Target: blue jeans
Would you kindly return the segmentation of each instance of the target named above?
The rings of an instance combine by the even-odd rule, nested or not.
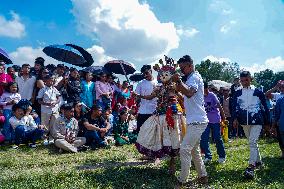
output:
[[[6,109],[4,109],[3,112],[4,118],[5,116],[5,121],[3,127],[3,135],[4,135],[6,140],[8,141],[12,141],[14,137],[13,138],[14,134],[13,129],[10,124],[9,121],[9,120],[12,116],[12,110]]]
[[[20,125],[16,127],[15,132],[15,144],[18,145],[22,143],[26,143],[31,142],[33,144],[35,144],[36,140],[41,139],[44,133],[44,131],[45,130],[36,128],[36,129],[27,130],[27,126]]]
[[[213,137],[216,144],[217,152],[219,156],[219,158],[224,158],[226,157],[223,140],[222,141],[221,132],[220,123],[208,123],[208,125],[201,137],[200,146],[202,150],[203,150],[205,154],[205,158],[212,159],[212,155],[210,150],[209,141],[210,130],[212,129],[213,133]]]
[[[86,145],[88,145],[92,147],[93,148],[104,146],[105,144],[104,139],[103,141],[99,134],[100,133],[94,130],[87,130],[85,133],[84,137],[86,138]]]

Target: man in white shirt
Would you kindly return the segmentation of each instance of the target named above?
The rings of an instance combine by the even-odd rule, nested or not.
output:
[[[184,96],[184,103],[186,115],[186,121],[187,125],[186,132],[180,147],[181,172],[178,178],[179,185],[186,184],[190,172],[191,160],[193,161],[198,174],[197,181],[201,184],[208,184],[208,179],[206,170],[200,154],[199,148],[201,136],[207,127],[208,121],[204,105],[204,87],[203,80],[200,74],[194,70],[193,61],[189,55],[185,55],[177,61],[181,71],[187,78],[185,84],[181,80],[179,74],[175,74],[172,78],[173,81],[176,82],[177,90],[181,92]]]
[[[34,98],[33,100],[32,98],[34,89],[35,81],[36,83],[36,79],[35,77],[30,75],[30,65],[28,64],[23,64],[21,70],[22,68],[22,75],[17,77],[15,80],[18,85],[19,91],[20,94],[22,99],[26,99],[31,101],[33,103]]]
[[[133,132],[136,134],[138,134],[140,130],[140,128],[147,119],[153,114],[156,109],[157,105],[157,98],[156,98],[149,100],[145,99],[145,96],[147,96],[151,95],[154,89],[157,85],[157,84],[154,80],[152,73],[152,70],[150,65],[143,65],[141,69],[141,73],[143,74],[145,79],[140,82],[137,86],[135,92],[137,95],[137,97],[141,99],[140,105],[138,110],[137,123],[137,129]]]

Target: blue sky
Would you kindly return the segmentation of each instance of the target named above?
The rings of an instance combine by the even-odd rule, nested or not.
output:
[[[135,64],[138,69],[144,64],[154,62],[165,53],[177,59],[185,54],[190,54],[197,63],[206,58],[217,61],[229,61],[238,62],[241,66],[254,72],[268,68],[277,71],[284,71],[284,2],[279,0],[229,0],[225,1],[219,0],[146,0],[123,0],[119,1],[107,0],[51,0],[47,1],[41,0],[2,0],[0,8],[0,46],[7,51],[16,64],[21,64],[25,62],[32,63],[35,56],[44,56],[41,50],[44,46],[55,44],[74,43],[87,49],[94,57],[96,64],[102,64],[108,60],[119,58],[127,60]],[[50,58],[46,58],[50,63],[57,63]]]

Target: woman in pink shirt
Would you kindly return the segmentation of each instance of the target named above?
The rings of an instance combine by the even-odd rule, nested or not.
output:
[[[0,65],[0,97],[3,94],[5,86],[7,86],[7,83],[12,82],[13,82],[13,80],[10,75],[6,74],[5,71],[5,64],[1,62]]]
[[[100,80],[95,83],[96,94],[96,98],[97,104],[103,108],[103,110],[106,106],[110,106],[111,105],[112,93],[112,89],[110,85],[107,81],[107,75],[104,73],[103,72],[100,76]]]

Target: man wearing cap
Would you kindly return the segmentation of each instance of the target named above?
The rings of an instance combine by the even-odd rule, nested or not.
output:
[[[137,94],[137,97],[141,99],[140,105],[138,110],[137,123],[137,128],[134,132],[134,134],[138,134],[140,130],[140,128],[143,124],[153,113],[156,109],[157,105],[157,98],[156,98],[149,100],[145,99],[145,97],[151,95],[154,89],[157,85],[157,83],[154,79],[152,75],[152,72],[151,65],[143,65],[141,69],[141,73],[143,74],[145,79],[144,78],[141,82],[140,81],[136,87],[135,93]]]
[[[186,115],[186,121],[187,125],[186,129],[186,133],[181,144],[180,149],[181,171],[178,177],[179,185],[187,184],[187,180],[190,173],[191,161],[192,160],[198,173],[198,177],[196,181],[202,184],[208,184],[208,179],[206,169],[199,150],[201,135],[205,130],[208,124],[208,120],[205,109],[204,104],[204,87],[203,80],[200,74],[196,71],[194,69],[193,61],[189,55],[186,55],[181,58],[177,62],[181,71],[185,76],[185,82],[181,81],[179,73],[172,76],[172,80],[176,83],[176,89],[181,92],[184,96],[184,103]]]
[[[77,120],[74,117],[74,109],[72,105],[70,104],[64,104],[62,108],[63,108],[63,116],[57,118],[53,126],[52,130],[52,134],[55,140],[55,146],[62,150],[63,150],[75,153],[79,151],[80,151],[80,147],[84,145],[86,142],[86,138],[84,137],[77,137],[78,131],[79,129]]]
[[[242,86],[236,91],[233,97],[232,107],[232,115],[233,125],[236,129],[239,123],[243,128],[245,135],[249,140],[250,152],[249,165],[244,172],[244,176],[249,179],[254,179],[254,170],[263,166],[257,143],[263,125],[269,122],[269,109],[268,109],[264,93],[260,90],[251,85],[252,79],[250,72],[246,71],[240,72],[240,81]]]

